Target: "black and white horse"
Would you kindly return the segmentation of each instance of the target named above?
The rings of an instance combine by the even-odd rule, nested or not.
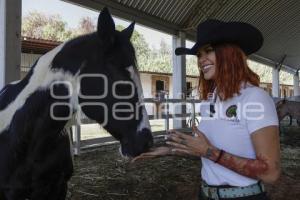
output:
[[[72,175],[73,167],[70,149],[69,137],[65,130],[66,125],[78,108],[89,118],[94,120],[103,125],[106,130],[120,142],[122,155],[134,157],[146,151],[152,146],[153,140],[150,129],[148,117],[142,101],[142,93],[140,80],[135,64],[135,52],[130,40],[134,27],[134,23],[122,31],[115,30],[115,24],[108,10],[104,9],[99,16],[97,32],[79,37],[62,44],[40,58],[34,65],[26,77],[21,81],[9,84],[0,91],[0,199],[17,200],[48,200],[65,199],[67,188],[67,182]]]

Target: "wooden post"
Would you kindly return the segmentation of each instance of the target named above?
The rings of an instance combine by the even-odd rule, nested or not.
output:
[[[176,56],[175,53],[175,49],[178,47],[184,47],[185,45],[185,33],[181,32],[180,31],[179,36],[173,36],[172,50],[173,54],[172,58],[173,70],[173,98],[176,99],[185,99],[186,97],[186,57],[185,55],[181,56]],[[178,119],[174,118],[176,119],[173,119],[173,127],[174,129],[183,128],[185,125],[185,121],[187,120]],[[186,105],[177,105],[179,104],[175,105],[174,114],[181,114],[186,113],[185,106]]]
[[[279,94],[279,69],[277,68],[273,68],[272,73],[272,96],[275,97],[280,97]]]
[[[20,79],[20,73],[21,51],[21,6],[22,2],[19,0],[0,0],[0,91],[3,87],[3,86],[10,82],[15,81]]]
[[[298,71],[294,74],[293,78],[294,84],[294,96],[299,96],[300,95],[299,80],[299,71]]]

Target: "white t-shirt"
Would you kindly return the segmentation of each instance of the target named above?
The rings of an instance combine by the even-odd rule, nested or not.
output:
[[[274,103],[271,97],[261,88],[247,84],[248,85],[240,90],[240,95],[236,95],[232,98],[225,101],[221,101],[217,97],[215,105],[215,112],[211,118],[210,116],[209,101],[204,101],[200,106],[200,111],[201,117],[198,129],[203,132],[211,143],[216,147],[234,155],[246,158],[254,159],[256,156],[250,135],[257,130],[272,125],[278,125],[278,119]],[[203,181],[204,180],[210,185],[221,185],[244,186],[250,185],[256,183],[257,180],[243,176],[208,159],[202,157],[202,168],[201,173]]]

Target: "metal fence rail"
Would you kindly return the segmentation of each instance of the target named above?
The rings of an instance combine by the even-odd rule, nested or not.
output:
[[[150,120],[157,119],[165,119],[165,130],[161,131],[153,132],[154,138],[158,138],[163,136],[169,128],[169,119],[179,118],[184,119],[188,117],[192,120],[192,124],[195,124],[196,113],[195,110],[195,104],[201,102],[201,100],[191,99],[165,99],[145,98],[143,103],[149,103],[162,104],[166,105],[164,112],[158,115],[148,115]],[[73,140],[73,147],[75,155],[79,155],[81,150],[91,148],[97,147],[104,144],[118,143],[112,136],[106,137],[97,138],[85,140],[81,140],[81,130],[80,125],[95,124],[96,122],[85,117],[78,120],[73,118],[71,129],[71,133]],[[174,103],[189,104],[191,105],[191,113],[186,113],[185,110],[181,113],[170,113],[169,105]],[[180,131],[188,132],[191,131],[190,128],[184,128]],[[78,113],[77,118],[81,117]]]

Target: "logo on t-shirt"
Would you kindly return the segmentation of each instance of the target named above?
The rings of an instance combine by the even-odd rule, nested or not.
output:
[[[240,121],[238,118],[237,111],[237,107],[238,109],[237,105],[232,105],[228,107],[225,113],[227,118],[225,120],[229,121],[236,122],[236,123]]]
[[[228,107],[226,111],[226,116],[230,118],[235,117],[237,117],[237,105],[232,105]]]

